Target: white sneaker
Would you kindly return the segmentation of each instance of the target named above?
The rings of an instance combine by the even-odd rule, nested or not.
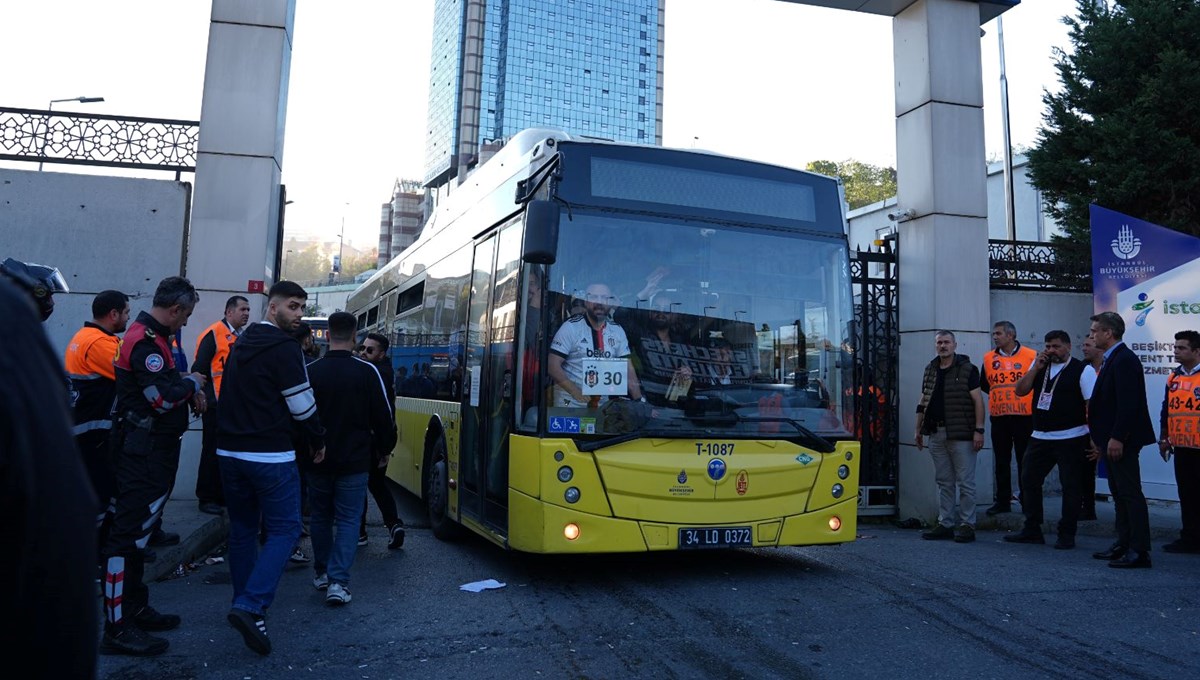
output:
[[[351,594],[347,587],[341,584],[334,582],[329,583],[326,598],[327,604],[336,605],[343,605],[349,603],[352,598]]]
[[[309,557],[305,555],[301,549],[297,547],[290,556],[289,560],[294,563],[298,563],[302,564],[310,561]]]
[[[326,590],[330,584],[327,574],[322,573],[315,577],[312,582],[314,588],[318,590]]]

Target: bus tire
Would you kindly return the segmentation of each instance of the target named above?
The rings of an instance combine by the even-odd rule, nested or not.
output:
[[[431,453],[428,478],[425,497],[428,516],[432,532],[438,540],[448,541],[457,538],[461,532],[460,527],[449,515],[449,484],[448,462],[444,435],[439,435],[433,446]]]

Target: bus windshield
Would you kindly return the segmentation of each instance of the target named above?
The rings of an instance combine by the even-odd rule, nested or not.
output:
[[[557,262],[551,266],[526,265],[522,367],[526,376],[558,361],[576,391],[554,384],[541,395],[530,388],[534,381],[524,380],[519,428],[554,435],[610,437],[633,432],[666,437],[764,437],[800,438],[815,433],[828,438],[848,437],[842,418],[843,393],[850,387],[852,363],[845,349],[851,312],[846,244],[838,238],[753,228],[738,224],[664,218],[577,209],[562,217]]]

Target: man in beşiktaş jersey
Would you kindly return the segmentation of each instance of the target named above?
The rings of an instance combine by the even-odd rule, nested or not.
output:
[[[548,373],[554,383],[553,407],[597,407],[602,396],[628,396],[634,399],[642,399],[643,395],[635,373],[629,366],[630,349],[625,331],[609,317],[617,301],[606,284],[594,283],[586,288],[584,299],[584,313],[570,317],[557,331],[551,343],[548,364]],[[584,370],[586,363],[610,370],[592,371]]]

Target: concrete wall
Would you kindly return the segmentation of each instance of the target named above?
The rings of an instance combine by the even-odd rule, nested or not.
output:
[[[45,327],[60,357],[73,334],[91,317],[91,301],[100,290],[116,289],[131,295],[131,317],[150,308],[157,283],[167,276],[183,274],[191,191],[189,182],[0,169],[0,258],[9,257],[59,268],[72,292],[55,296],[56,310]],[[200,447],[200,421],[196,421],[184,439],[175,497],[191,498],[193,494]],[[194,356],[194,335],[212,320],[194,317],[184,333],[188,357]]]
[[[156,286],[163,277],[181,274],[185,246],[190,184],[173,181],[0,169],[0,256],[59,267],[72,293],[55,297],[56,311],[45,327],[60,354],[83,322],[91,319],[90,305],[95,294],[104,289],[118,289],[132,296],[132,310],[148,309]]]

